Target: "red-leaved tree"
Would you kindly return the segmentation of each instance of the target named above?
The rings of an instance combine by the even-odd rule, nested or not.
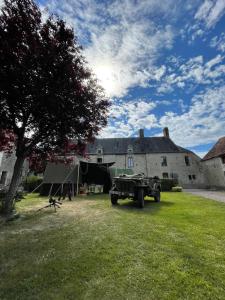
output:
[[[23,165],[26,158],[33,162],[56,157],[66,152],[67,142],[73,140],[74,151],[80,152],[84,151],[84,144],[95,136],[102,127],[106,125],[109,102],[105,97],[102,89],[97,83],[89,70],[82,54],[82,50],[79,45],[72,29],[66,26],[65,22],[54,16],[49,17],[46,21],[42,20],[40,10],[33,0],[6,0],[0,14],[0,129],[0,150],[7,151],[15,150],[16,158],[14,171],[9,190],[3,204],[3,214],[11,214],[13,207],[13,199],[20,180]]]

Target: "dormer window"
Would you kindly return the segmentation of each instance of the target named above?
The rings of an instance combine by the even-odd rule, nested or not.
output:
[[[97,153],[98,155],[102,155],[103,153],[103,148],[102,147],[98,147],[97,149]]]
[[[129,145],[127,151],[129,153],[133,153],[133,146],[131,145]]]

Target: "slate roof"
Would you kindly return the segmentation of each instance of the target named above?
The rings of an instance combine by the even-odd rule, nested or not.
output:
[[[123,154],[127,153],[128,146],[132,146],[134,154],[157,153],[186,153],[191,151],[175,145],[173,141],[169,138],[165,137],[150,137],[138,138],[133,137],[131,138],[114,138],[96,139],[93,144],[89,144],[87,148],[87,154],[96,154],[99,147],[103,147],[103,154]]]
[[[225,137],[221,137],[208,153],[204,156],[202,160],[207,160],[225,155]]]

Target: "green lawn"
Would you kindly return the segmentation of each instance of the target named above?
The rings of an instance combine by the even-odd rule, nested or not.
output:
[[[18,203],[17,207],[23,216],[19,219],[0,226],[0,299],[16,299],[27,300],[35,299],[46,300],[55,299],[199,299],[225,299],[225,204],[182,193],[162,193],[162,203],[156,203],[147,199],[143,210],[136,208],[131,200],[121,201],[117,207],[112,207],[107,195],[83,197],[71,202],[65,201],[61,209],[55,213],[50,209],[37,212],[37,208],[41,207],[47,202],[46,198],[40,198],[36,195],[28,195],[26,199]]]

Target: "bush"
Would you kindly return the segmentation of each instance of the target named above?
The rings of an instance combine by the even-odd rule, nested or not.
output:
[[[32,192],[35,188],[39,186],[43,180],[41,177],[33,175],[27,177],[24,183],[24,187],[25,191],[30,192]]]
[[[172,187],[172,192],[182,192],[182,187],[180,186],[174,186],[176,187]]]
[[[161,190],[164,191],[171,191],[173,187],[177,186],[178,183],[177,179],[161,179]]]

